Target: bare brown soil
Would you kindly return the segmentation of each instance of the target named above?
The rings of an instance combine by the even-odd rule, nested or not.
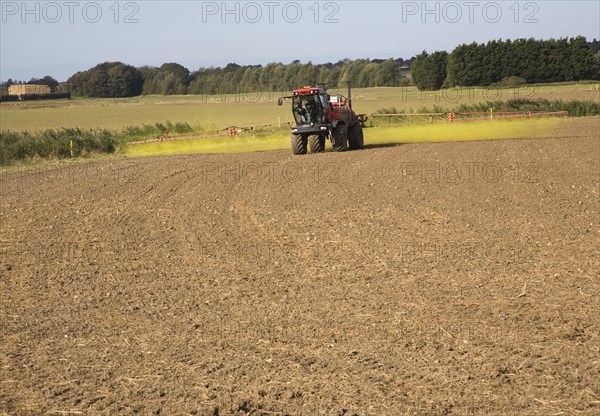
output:
[[[0,282],[0,414],[13,415],[190,415],[503,415],[600,414],[600,300],[599,207],[600,119],[571,120],[550,139],[371,147],[361,151],[292,157],[289,152],[175,157],[112,161],[7,175],[1,177]]]

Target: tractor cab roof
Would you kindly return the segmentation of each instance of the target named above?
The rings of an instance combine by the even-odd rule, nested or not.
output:
[[[317,87],[305,86],[305,87],[298,89],[297,89],[292,92],[293,96],[302,96],[307,95],[322,94],[326,94],[326,93],[325,89]]]

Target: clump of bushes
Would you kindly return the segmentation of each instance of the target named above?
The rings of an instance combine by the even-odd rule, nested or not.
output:
[[[534,100],[526,99],[513,99],[504,101],[500,100],[475,103],[463,104],[451,110],[436,105],[431,108],[423,107],[414,112],[412,108],[408,111],[399,109],[392,107],[380,109],[375,113],[382,114],[430,113],[439,113],[452,111],[457,113],[478,112],[487,112],[491,107],[495,111],[518,112],[524,111],[539,112],[550,112],[567,111],[569,116],[575,117],[596,116],[600,115],[600,102],[596,101],[582,100],[570,100],[572,101],[539,99]]]
[[[485,112],[492,108],[496,111],[505,111],[509,112],[514,111],[549,112],[568,111],[568,115],[574,117],[595,116],[600,115],[600,103],[596,101],[578,100],[573,100],[569,101],[540,99],[533,100],[525,99],[513,99],[504,101],[490,101],[479,103],[464,104],[453,110],[456,112]]]
[[[107,129],[93,129],[65,128],[57,130],[52,129],[33,133],[25,131],[21,132],[4,130],[0,132],[0,165],[9,165],[15,161],[31,159],[38,157],[46,159],[71,157],[71,150],[74,156],[87,156],[94,153],[115,153],[123,143],[123,137]]]
[[[397,109],[397,108],[393,106],[388,108],[383,108],[376,111],[377,114],[406,114],[406,111],[404,110]]]
[[[20,96],[16,95],[0,95],[0,102],[9,102],[35,100],[40,100],[63,99],[71,99],[71,93],[50,93],[48,94],[25,94]]]
[[[131,141],[142,138],[152,138],[164,135],[167,130],[172,134],[181,134],[195,131],[188,123],[167,121],[166,123],[144,124],[140,126],[129,126],[118,132],[105,129],[89,129],[73,128],[51,129],[37,132],[0,130],[0,166],[10,165],[16,161],[22,161],[36,158],[49,159],[59,159],[72,157],[85,157],[95,154],[107,154],[116,153]]]
[[[128,126],[123,129],[122,133],[126,138],[131,140],[146,137],[155,137],[164,134],[168,130],[170,134],[180,134],[193,132],[195,130],[186,122],[179,122],[173,123],[167,120],[166,124],[161,123],[149,124],[143,124],[140,126]]]
[[[516,87],[520,87],[526,85],[526,81],[524,78],[516,76],[508,76],[510,77],[505,77],[503,78],[499,81],[491,84],[492,87],[509,88]]]

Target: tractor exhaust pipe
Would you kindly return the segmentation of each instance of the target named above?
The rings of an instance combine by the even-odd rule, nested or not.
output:
[[[348,99],[349,107],[352,108],[352,104],[351,89],[351,81],[348,81]]]

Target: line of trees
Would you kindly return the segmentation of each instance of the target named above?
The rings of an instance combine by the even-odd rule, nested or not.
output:
[[[315,65],[311,63],[301,64],[298,60],[286,65],[279,63],[271,63],[265,66],[240,66],[236,64],[230,64],[223,68],[208,68],[202,69],[196,73],[189,87],[189,93],[193,94],[204,93],[233,93],[241,91],[250,91],[258,89],[269,89],[279,91],[284,91],[307,85],[324,84],[329,87],[345,86],[348,80],[352,80],[354,87],[402,86],[409,83],[409,79],[401,74],[403,60],[378,60],[360,59],[358,60],[345,60],[334,63],[321,64]]]
[[[350,79],[355,87],[401,86],[415,84],[422,90],[436,90],[441,88],[498,85],[510,86],[524,84],[600,79],[600,42],[596,40],[588,43],[584,37],[543,40],[527,39],[490,41],[486,44],[461,44],[450,53],[440,51],[429,54],[425,51],[421,54],[408,60],[398,59],[372,59],[342,60],[335,63],[315,64],[296,61],[289,64],[275,63],[243,66],[231,63],[223,68],[216,67],[201,68],[193,73],[178,63],[166,63],[159,67],[146,66],[138,68],[119,62],[105,62],[85,71],[76,73],[63,85],[62,92],[69,92],[76,96],[97,97],[126,97],[144,94],[168,95],[179,94],[224,94],[262,90],[287,91],[304,85],[324,84],[329,87],[344,87]],[[53,91],[60,91],[59,83],[49,76],[27,82],[49,85]],[[411,69],[412,81],[405,74]],[[16,83],[11,80],[3,85],[3,92],[9,83]]]
[[[225,94],[243,91],[272,90],[290,90],[304,85],[325,84],[330,87],[345,86],[347,80],[352,80],[355,87],[397,86],[406,85],[411,81],[401,73],[402,69],[408,70],[410,60],[406,62],[401,59],[376,60],[362,59],[352,61],[348,59],[334,63],[313,65],[312,63],[302,64],[298,61],[285,65],[281,63],[271,63],[265,66],[259,65],[242,66],[232,63],[223,68],[202,68],[192,73],[182,65],[175,63],[166,63],[159,67],[145,66],[137,69],[119,62],[103,63],[89,70],[75,74],[68,81],[74,95],[94,97],[123,97],[144,94],[168,95],[179,94]]]
[[[417,56],[412,67],[412,78],[416,85],[422,90],[437,90],[441,88],[446,78],[448,55],[448,53],[444,51],[439,51],[429,54],[425,51],[423,53]]]
[[[478,86],[544,83],[600,79],[600,56],[597,51],[598,41],[588,43],[584,37],[544,40],[526,39],[490,41],[486,44],[461,44],[449,54],[445,52],[436,52],[429,54],[425,51],[417,56],[412,68],[412,79],[420,90],[437,90],[441,88]]]
[[[223,68],[208,68],[199,70],[195,75],[189,86],[189,93],[193,94],[206,93],[231,93],[261,89],[265,90],[286,91],[307,85],[324,84],[329,87],[341,87],[346,86],[347,81],[351,80],[355,87],[404,86],[410,82],[408,78],[402,74],[402,68],[409,69],[402,60],[371,60],[367,59],[347,60],[315,65],[311,63],[301,64],[298,60],[286,65],[279,63],[271,63],[265,66],[240,66],[236,64],[230,64]]]
[[[105,62],[94,67],[86,71],[78,72],[69,78],[68,82],[72,95],[91,97],[128,97],[141,95],[144,83],[144,79],[142,73],[135,67],[118,62]]]

